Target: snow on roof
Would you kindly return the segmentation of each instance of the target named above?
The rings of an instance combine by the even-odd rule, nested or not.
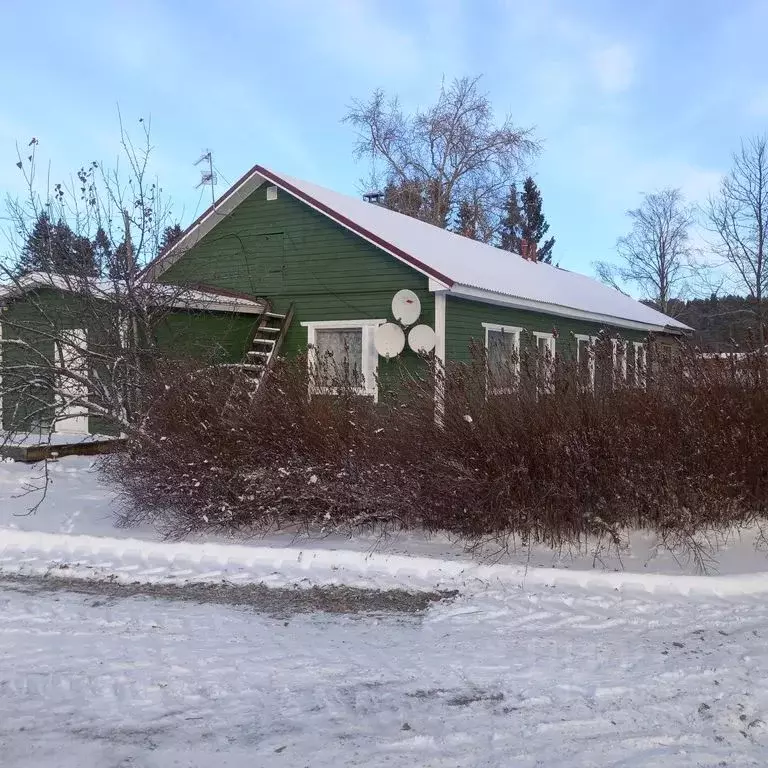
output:
[[[264,308],[264,303],[259,300],[197,287],[191,288],[144,281],[139,287],[146,292],[148,302],[167,303],[168,307],[178,309],[198,309],[208,311],[221,311],[248,314],[260,314]],[[41,272],[33,272],[0,286],[0,302],[22,295],[27,292],[43,288],[48,288],[75,293],[81,292],[90,294],[94,298],[108,300],[120,290],[122,282],[103,278],[78,276]]]
[[[691,330],[687,326],[592,278],[544,263],[526,260],[516,254],[473,240],[358,198],[347,196],[314,184],[261,168],[262,175],[275,183],[284,182],[289,191],[293,188],[412,258],[425,271],[458,293],[457,288],[463,286],[535,302],[623,319],[643,324],[681,330]]]
[[[239,180],[190,226],[175,245],[148,267],[148,274],[155,278],[205,235],[263,183],[275,185],[435,280],[452,295],[549,313],[650,330],[689,331],[689,327],[592,278],[544,263],[527,261],[518,255],[470,239],[366,201],[256,165]]]

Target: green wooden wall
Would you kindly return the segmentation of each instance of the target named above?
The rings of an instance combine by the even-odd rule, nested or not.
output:
[[[306,349],[307,329],[300,324],[309,321],[391,318],[391,300],[397,290],[408,288],[417,293],[423,306],[420,321],[434,327],[434,296],[429,290],[427,278],[281,190],[276,200],[266,200],[266,186],[261,186],[160,277],[162,281],[174,284],[206,284],[270,299],[276,312],[285,312],[292,302],[295,306],[295,317],[280,354],[292,356]],[[410,371],[419,365],[416,356],[406,350],[398,364],[379,361],[379,374],[382,384],[396,376],[398,365],[403,363]]]
[[[209,363],[240,361],[244,357],[252,331],[258,320],[258,316],[250,315],[237,315],[221,312],[174,311],[164,316],[158,323],[155,329],[155,337],[158,345],[170,358],[192,358]]]
[[[3,340],[17,339],[30,345],[40,355],[52,360],[54,356],[54,337],[59,331],[83,327],[81,302],[52,289],[41,289],[33,294],[10,302],[0,310],[0,319]],[[18,346],[3,344],[2,356],[3,388],[6,392],[2,405],[2,428],[27,431],[46,430],[53,417],[53,406],[47,408],[40,402],[49,399],[48,390],[44,387],[28,387],[22,392],[12,390],[26,385],[27,379],[22,370],[8,370],[36,359],[36,355]]]
[[[53,359],[54,345],[52,337],[62,330],[88,328],[88,345],[94,350],[114,323],[107,304],[84,302],[73,295],[46,288],[42,288],[11,301],[0,312],[3,338],[24,340],[48,359]],[[225,312],[208,312],[177,310],[162,316],[155,329],[155,340],[161,350],[170,357],[183,358],[193,357],[205,364],[243,359],[251,331],[258,317],[251,315],[235,315]],[[38,400],[51,398],[44,388],[28,389],[26,393],[8,393],[3,397],[2,428],[25,431],[46,430],[52,418],[54,408],[42,409]],[[4,389],[12,389],[16,384],[23,385],[22,373],[10,373],[8,367],[23,364],[30,352],[11,345],[4,345],[1,368],[4,376]],[[89,432],[113,435],[117,428],[98,416],[90,415]]]
[[[572,334],[580,334],[594,336],[604,329],[608,329],[627,341],[644,341],[647,337],[647,333],[564,317],[494,305],[448,296],[446,304],[446,356],[449,361],[468,361],[470,357],[470,346],[472,339],[484,345],[485,331],[482,322],[519,327],[531,332],[550,332],[557,331],[556,352],[559,356],[570,357],[576,353]]]

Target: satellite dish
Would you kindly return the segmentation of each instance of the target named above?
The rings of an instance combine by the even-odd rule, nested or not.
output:
[[[394,318],[400,322],[403,326],[409,326],[416,322],[420,314],[421,309],[419,297],[412,291],[408,289],[404,289],[397,292],[393,298],[392,303],[392,311]]]
[[[374,336],[374,342],[377,353],[381,356],[387,358],[392,358],[397,356],[403,351],[405,344],[405,335],[402,329],[397,325],[393,323],[384,323],[376,328]]]
[[[408,344],[411,349],[418,354],[426,354],[432,351],[435,346],[435,332],[430,326],[423,324],[419,324],[410,329],[408,336]]]

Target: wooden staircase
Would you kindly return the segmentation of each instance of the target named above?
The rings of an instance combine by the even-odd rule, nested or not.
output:
[[[282,314],[271,311],[271,306],[267,304],[264,311],[255,325],[249,349],[246,353],[246,358],[241,367],[255,383],[257,387],[274,364],[277,359],[280,348],[293,319],[294,311],[293,303],[286,313]]]

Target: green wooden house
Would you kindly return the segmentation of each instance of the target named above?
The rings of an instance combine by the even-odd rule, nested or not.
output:
[[[293,356],[308,348],[345,355],[362,376],[362,392],[376,399],[393,361],[379,354],[383,325],[399,325],[393,315],[393,297],[406,297],[418,307],[418,317],[409,324],[433,329],[435,359],[444,363],[469,360],[472,341],[486,345],[491,366],[527,337],[550,355],[587,355],[590,343],[601,331],[615,339],[614,370],[619,377],[640,369],[648,334],[679,337],[692,329],[591,278],[480,243],[366,201],[302,181],[255,165],[187,229],[179,241],[146,268],[145,277],[150,283],[194,287],[250,299],[261,307],[261,314],[247,316],[244,322],[223,321],[214,311],[187,312],[179,335],[216,341],[230,362],[258,368],[280,355]],[[403,361],[419,359],[407,342],[412,327],[402,329],[406,342],[398,357]],[[230,315],[238,316],[238,308],[230,307]]]
[[[485,344],[491,357],[518,346],[526,333],[554,354],[579,354],[602,330],[616,338],[618,376],[627,371],[627,362],[644,354],[644,344],[650,333],[672,337],[686,334],[691,328],[591,278],[480,243],[366,201],[299,180],[256,165],[188,228],[179,242],[147,269],[148,279],[179,284],[203,283],[268,299],[275,315],[293,312],[280,354],[293,355],[313,344],[321,352],[343,341],[355,356],[353,363],[365,376],[365,391],[375,398],[389,363],[375,349],[376,328],[393,319],[393,295],[405,289],[417,297],[421,310],[417,321],[434,329],[434,355],[443,363],[468,360],[472,340]],[[406,344],[403,355],[416,357]]]

